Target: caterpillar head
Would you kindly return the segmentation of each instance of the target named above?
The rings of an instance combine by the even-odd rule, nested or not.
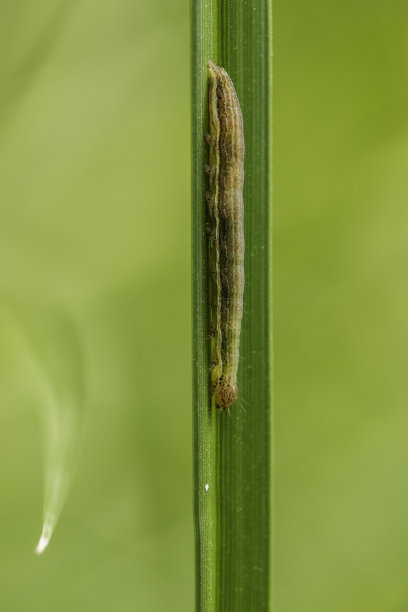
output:
[[[215,394],[215,398],[216,404],[221,410],[225,410],[230,408],[230,407],[236,399],[238,394],[238,389],[236,384],[234,384],[229,380],[221,376],[218,387]]]

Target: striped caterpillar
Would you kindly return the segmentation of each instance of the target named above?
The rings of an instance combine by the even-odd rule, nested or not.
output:
[[[216,405],[222,410],[228,409],[238,396],[237,378],[239,355],[241,324],[243,308],[244,274],[244,214],[243,193],[244,171],[244,140],[242,115],[237,95],[233,84],[225,69],[209,61],[209,116],[210,132],[207,136],[209,147],[209,164],[207,168],[209,176],[209,190],[207,194],[210,226],[209,245],[211,324],[212,333],[211,354],[212,368],[211,383]]]

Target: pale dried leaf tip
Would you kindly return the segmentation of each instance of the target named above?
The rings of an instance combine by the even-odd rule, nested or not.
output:
[[[52,533],[52,529],[51,529],[50,525],[45,524],[42,531],[40,539],[34,551],[35,555],[41,555],[47,547],[50,541]]]

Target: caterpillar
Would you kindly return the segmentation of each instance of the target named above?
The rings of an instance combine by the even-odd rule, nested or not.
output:
[[[237,377],[239,361],[241,324],[243,309],[244,275],[244,210],[243,195],[245,147],[244,143],[243,120],[239,102],[234,86],[226,70],[210,61],[208,65],[209,75],[209,133],[206,138],[209,145],[209,163],[207,167],[209,178],[209,189],[207,195],[209,222],[210,314],[210,325],[212,333],[211,350],[211,390],[218,408],[222,410],[228,409],[238,397]]]

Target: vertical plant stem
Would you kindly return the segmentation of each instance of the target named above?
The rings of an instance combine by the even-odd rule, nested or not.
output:
[[[271,598],[270,580],[271,534],[270,504],[271,488],[271,275],[271,110],[271,0],[192,0],[192,190],[193,334],[194,434],[194,500],[196,543],[196,602],[198,612],[261,612],[269,609]],[[243,114],[246,149],[244,195],[245,217],[245,288],[238,383],[239,397],[229,413],[219,413],[209,395],[209,326],[207,216],[205,197],[207,183],[204,168],[209,156],[204,134],[208,131],[208,78],[207,63],[209,59],[226,68],[235,85]]]

